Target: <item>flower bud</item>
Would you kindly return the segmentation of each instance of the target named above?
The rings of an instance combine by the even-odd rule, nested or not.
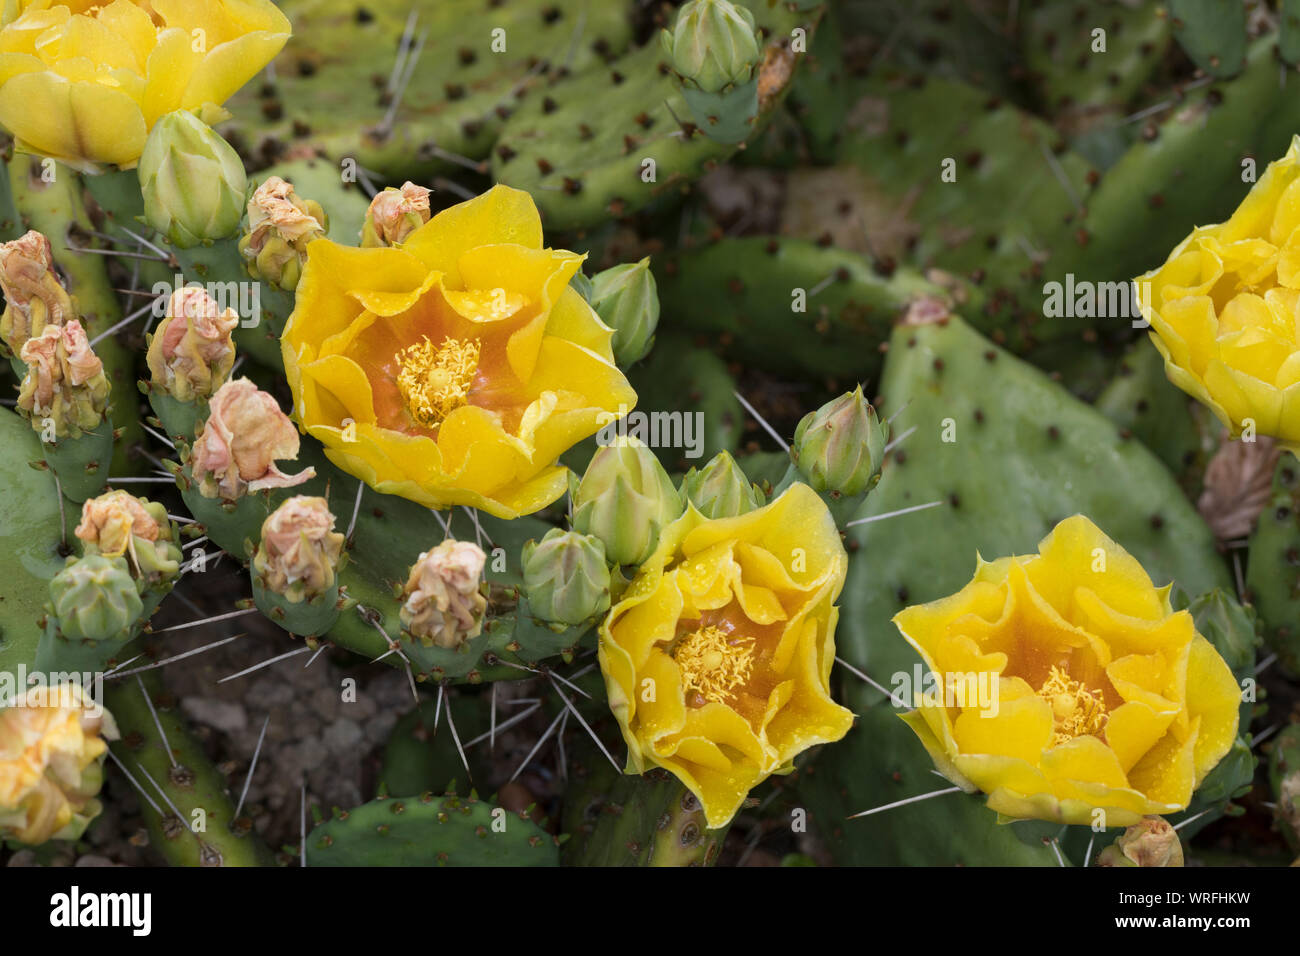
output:
[[[144,201],[144,211],[147,222],[177,247],[184,249],[232,236],[238,229],[242,219],[247,191],[247,180],[243,164],[235,150],[219,135],[189,111],[177,110],[160,118],[150,132],[139,162],[138,174]]]
[[[760,47],[753,14],[742,5],[722,0],[691,0],[680,8],[673,30],[661,32],[663,48],[675,72],[690,86],[708,93],[716,93],[730,86],[747,82],[760,58]]]
[[[16,357],[24,345],[32,336],[39,336],[48,324],[61,325],[76,314],[75,305],[61,283],[54,266],[50,244],[44,235],[35,231],[30,231],[18,239],[0,244],[0,286],[5,296],[6,306],[0,321],[0,338]]]
[[[232,332],[239,322],[238,315],[230,308],[223,310],[202,288],[187,286],[175,291],[168,301],[166,315],[148,344],[147,361],[153,385],[183,403],[211,397],[226,380],[234,364],[235,354]]]
[[[1173,826],[1161,816],[1148,815],[1132,826],[1128,827],[1115,843],[1104,849],[1098,858],[1098,866],[1145,867],[1182,867],[1184,863],[1183,850],[1177,833]]]
[[[260,543],[252,562],[254,573],[261,587],[294,603],[311,600],[336,588],[336,576],[345,536],[333,530],[335,520],[324,497],[294,496],[285,501],[263,523]]]
[[[286,488],[302,484],[315,476],[315,469],[310,467],[295,475],[285,475],[275,465],[276,459],[296,459],[299,452],[299,434],[272,396],[260,390],[245,377],[224,383],[211,398],[209,418],[199,431],[191,449],[189,463],[201,494],[208,499],[218,497],[232,501],[246,494],[274,488]]]
[[[649,268],[648,256],[637,263],[622,264],[603,271],[592,279],[591,303],[605,323],[614,330],[612,347],[616,363],[625,368],[645,357],[652,347],[659,318],[659,303],[655,279]]]
[[[143,613],[143,602],[126,560],[120,557],[110,558],[94,553],[71,562],[50,581],[50,611],[56,620],[58,631],[64,639],[76,641],[106,641],[124,636]]]
[[[791,454],[799,470],[814,490],[834,496],[854,497],[868,491],[877,480],[888,435],[888,426],[879,420],[873,408],[865,399],[860,386],[803,417],[797,428]]]
[[[683,478],[680,491],[684,503],[688,501],[703,515],[712,519],[730,518],[754,510],[765,503],[765,496],[759,488],[750,482],[729,452],[723,450],[701,468],[691,468]]]
[[[286,291],[294,291],[297,286],[309,243],[324,236],[328,227],[328,218],[319,203],[301,198],[295,193],[292,184],[277,176],[271,176],[255,190],[248,204],[248,231],[239,242],[239,250],[251,275]]]
[[[75,438],[98,427],[104,421],[110,389],[102,364],[91,348],[79,320],[71,319],[64,325],[47,325],[39,336],[28,339],[19,352],[28,369],[21,386],[17,404],[38,432],[43,430],[47,419],[53,422],[56,436]]]
[[[430,190],[407,181],[400,189],[389,187],[376,194],[372,200],[361,233],[361,247],[393,246],[404,242],[408,236],[431,218]]]
[[[102,783],[102,764],[108,741],[119,738],[112,716],[105,710],[93,708],[79,684],[64,683],[54,687],[39,686],[29,689],[21,701],[0,701],[0,838],[36,846],[52,839],[76,840],[101,809],[95,797]]]
[[[178,573],[181,554],[176,542],[176,534],[163,504],[139,498],[119,489],[84,501],[80,523],[75,530],[76,537],[82,541],[83,554],[125,558],[134,577],[150,585]]]
[[[524,545],[522,553],[524,591],[533,615],[541,620],[568,625],[579,625],[606,611],[610,605],[610,577],[603,544],[594,536],[553,528],[539,542],[531,540]]]
[[[427,645],[450,649],[455,648],[481,633],[487,603],[479,585],[487,555],[476,544],[447,538],[430,551],[422,553],[412,567],[402,593],[402,603],[399,615],[403,630]]]
[[[569,285],[577,291],[588,304],[592,304],[594,287],[592,279],[579,269],[571,278]]]
[[[642,442],[631,438],[620,438],[612,444],[598,448],[572,498],[573,505],[572,524],[575,530],[598,537],[604,544],[607,559],[615,565],[640,565],[655,551],[661,529],[681,515],[682,503],[679,494],[656,457]]]

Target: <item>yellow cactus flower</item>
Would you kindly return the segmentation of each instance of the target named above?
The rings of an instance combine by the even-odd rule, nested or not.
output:
[[[919,737],[943,775],[967,791],[987,793],[989,806],[1005,818],[1030,818],[1075,824],[1134,825],[1146,814],[1170,814],[1186,808],[1195,789],[1230,748],[1237,732],[1240,689],[1218,650],[1197,632],[1190,613],[1171,609],[1168,586],[1156,588],[1140,564],[1087,518],[1078,514],[1061,522],[1040,544],[1038,554],[979,561],[973,581],[952,596],[902,610],[893,620],[935,678],[903,718]]]
[[[129,169],[139,161],[149,130],[161,116],[179,109],[199,111],[207,121],[217,121],[227,114],[219,107],[273,58],[289,39],[290,23],[270,0],[62,0],[5,0],[0,31],[0,124],[13,134],[19,149],[52,157],[78,169],[93,171],[106,163]]]
[[[569,283],[584,258],[572,252],[543,248],[540,218],[529,194],[499,185],[479,197],[442,211],[394,247],[352,248],[322,238],[310,243],[293,313],[282,334],[281,346],[298,426],[321,441],[330,460],[379,491],[403,496],[432,508],[468,504],[505,519],[537,511],[566,493],[566,471],[555,459],[635,403],[635,394],[613,361],[610,330]]]
[[[1244,431],[1272,436],[1293,453],[1300,453],[1300,274],[1300,138],[1296,136],[1284,158],[1271,164],[1227,222],[1197,228],[1171,253],[1164,266],[1137,278],[1143,317],[1151,324],[1151,337],[1165,359],[1166,373],[1173,383],[1208,407],[1230,430],[1234,439]]]
[[[641,773],[657,765],[675,774],[700,800],[710,829],[728,824],[752,788],[771,774],[791,771],[793,758],[809,747],[843,738],[852,725],[853,715],[830,698],[829,683],[838,610],[835,604],[844,582],[848,562],[834,520],[820,498],[807,485],[795,484],[769,505],[736,517],[708,520],[693,507],[662,532],[659,545],[601,626],[598,654],[611,708],[629,749],[627,772]]]
[[[0,837],[35,846],[51,839],[77,839],[101,808],[94,798],[101,786],[103,757],[108,749],[104,739],[113,740],[119,735],[108,711],[92,706],[79,684],[67,683],[54,686],[34,686],[16,701],[0,701]]]

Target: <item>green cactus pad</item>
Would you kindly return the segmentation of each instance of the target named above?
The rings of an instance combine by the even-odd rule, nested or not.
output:
[[[1279,664],[1290,674],[1300,674],[1300,466],[1294,456],[1283,454],[1275,471],[1271,495],[1260,516],[1250,541],[1246,583],[1251,599],[1263,622],[1264,641],[1279,655]]]
[[[707,830],[701,803],[673,776],[660,768],[643,775],[619,773],[600,753],[586,747],[569,766],[573,781],[567,793],[563,817],[565,830],[572,834],[563,851],[565,865],[596,866],[710,866],[716,861],[728,829]]]
[[[720,143],[708,137],[692,119],[692,113],[667,65],[658,39],[603,68],[562,79],[528,102],[505,123],[493,152],[492,173],[497,180],[531,192],[549,229],[579,229],[631,214],[660,200],[675,201],[683,186],[699,178],[735,151],[736,143]],[[753,4],[757,24],[768,30],[768,58],[760,69],[758,113],[749,127],[753,135],[761,131],[790,85],[797,56],[790,51],[790,32],[799,27],[811,34],[817,15],[789,10],[785,5]]]
[[[426,793],[420,796],[378,799],[349,811],[338,811],[332,819],[318,825],[308,834],[306,856],[307,866],[479,866],[534,867],[558,865],[559,841],[524,814],[513,813],[475,797],[442,796]]]
[[[4,580],[3,599],[0,603],[0,670],[10,671],[33,660],[42,632],[37,623],[43,614],[48,595],[48,581],[63,569],[65,557],[73,552],[64,542],[70,539],[78,517],[77,508],[59,497],[49,471],[31,469],[26,462],[42,458],[42,450],[38,437],[27,422],[10,409],[0,407],[0,447],[7,449],[0,466],[5,494],[0,497],[0,578]]]

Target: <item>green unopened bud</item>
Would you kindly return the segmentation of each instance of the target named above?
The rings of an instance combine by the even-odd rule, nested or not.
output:
[[[48,445],[65,438],[77,438],[98,428],[105,418],[110,388],[102,363],[92,350],[80,322],[72,318],[64,326],[47,325],[40,335],[27,340],[19,353],[28,368],[20,389],[17,406]]]
[[[756,509],[764,503],[765,497],[757,485],[752,484],[729,452],[723,450],[701,468],[692,468],[684,475],[680,491],[684,502],[688,501],[705,516],[712,519],[730,518]]]
[[[672,31],[662,31],[661,38],[664,50],[677,74],[690,86],[708,93],[720,92],[727,87],[748,82],[760,57],[760,47],[753,14],[742,5],[722,0],[692,0],[681,7]]]
[[[399,617],[404,631],[428,646],[453,649],[480,635],[487,604],[481,585],[486,556],[482,549],[472,542],[446,539],[428,552],[421,553],[412,567],[403,590]]]
[[[591,303],[605,323],[615,331],[612,341],[612,347],[616,363],[625,368],[645,357],[652,347],[660,310],[656,284],[647,257],[636,263],[619,265],[603,271],[592,279]]]
[[[522,549],[524,591],[533,615],[545,621],[570,625],[581,624],[606,611],[610,605],[610,578],[604,546],[600,540],[592,536],[556,528],[547,532],[540,542],[529,540]]]
[[[235,235],[242,219],[247,192],[247,179],[242,161],[234,149],[218,134],[188,110],[177,110],[160,118],[151,130],[140,159],[138,171],[147,222],[176,246],[185,249]]]
[[[574,274],[569,283],[583,298],[590,305],[593,300],[593,283],[591,278],[585,275],[581,270]]]
[[[0,320],[0,338],[16,359],[28,339],[41,335],[47,325],[61,325],[76,315],[75,303],[64,288],[55,270],[50,243],[44,235],[33,230],[14,240],[0,244],[0,286],[5,296],[5,308]]]
[[[143,612],[142,599],[126,560],[98,555],[88,555],[70,563],[52,579],[49,586],[51,601],[49,611],[56,620],[59,633],[68,641],[104,641],[124,637]]]
[[[877,482],[888,435],[888,426],[879,420],[873,408],[865,399],[860,386],[803,417],[797,428],[790,456],[813,490],[835,496],[855,497],[870,489]]]
[[[397,245],[405,241],[411,233],[429,221],[431,217],[430,190],[407,181],[400,189],[389,187],[376,194],[370,204],[361,233],[361,247],[380,247]]]
[[[661,530],[682,514],[681,498],[655,455],[641,442],[631,438],[620,438],[596,452],[574,494],[572,524],[576,531],[598,537],[604,544],[607,560],[616,565],[640,565],[654,552]]]
[[[248,204],[248,232],[240,239],[238,247],[250,275],[287,291],[296,291],[309,243],[325,235],[328,228],[328,218],[319,203],[299,197],[294,191],[292,184],[277,176],[272,176],[256,189]]]
[[[1129,828],[1111,845],[1105,848],[1098,857],[1097,866],[1142,867],[1182,867],[1184,863],[1183,851],[1177,832],[1170,823],[1160,816],[1148,815]]]

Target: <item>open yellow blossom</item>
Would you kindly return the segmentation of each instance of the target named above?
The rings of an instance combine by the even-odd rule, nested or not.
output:
[[[693,508],[663,531],[659,545],[600,628],[599,657],[611,708],[629,748],[627,772],[641,773],[656,765],[671,771],[700,799],[710,828],[727,825],[753,787],[772,773],[789,772],[794,757],[811,746],[841,739],[852,726],[853,715],[830,698],[829,677],[834,658],[834,633],[847,561],[834,520],[820,498],[807,485],[795,484],[769,505],[734,518],[708,519]]]
[[[263,68],[282,49],[290,34],[290,23],[270,0],[35,0],[5,0],[0,38],[0,124],[13,134],[20,149],[49,156],[81,169],[93,170],[104,164],[133,168],[142,153],[149,130],[161,116],[179,109],[201,111],[210,122],[226,116],[220,105]]]
[[[903,717],[927,749],[940,772],[968,792],[984,791],[990,807],[1007,818],[1032,818],[1075,824],[1096,824],[1095,810],[1103,810],[1105,826],[1130,826],[1147,814],[1170,814],[1186,808],[1195,789],[1230,748],[1237,732],[1240,691],[1228,666],[1211,643],[1198,634],[1188,611],[1172,612],[1168,586],[1157,589],[1139,563],[1084,516],[1076,515],[1061,522],[1040,544],[1038,554],[978,562],[974,580],[955,595],[901,611],[893,620],[936,678],[932,689],[916,697],[917,708]]]
[[[352,248],[322,238],[310,243],[293,313],[280,340],[298,426],[322,442],[331,461],[381,492],[399,495],[432,507],[470,505],[506,519],[536,511],[565,494],[567,471],[556,463],[559,455],[635,403],[635,394],[613,361],[610,330],[568,282],[583,262],[577,253],[543,248],[540,218],[529,194],[500,185],[476,198],[443,211],[408,236],[400,247]]]
[[[1207,406],[1237,437],[1244,430],[1275,437],[1283,447],[1300,454],[1300,139],[1297,135],[1283,158],[1271,164],[1230,218],[1225,223],[1196,228],[1171,254],[1163,266],[1138,278],[1143,317],[1150,321],[1153,341],[1164,357],[1167,375],[1174,384]]]
[[[32,687],[17,700],[0,700],[0,838],[35,845],[54,839],[77,839],[100,810],[97,795],[102,781],[102,764],[107,748],[105,741],[118,738],[112,716],[88,699],[78,684],[66,684]]]

